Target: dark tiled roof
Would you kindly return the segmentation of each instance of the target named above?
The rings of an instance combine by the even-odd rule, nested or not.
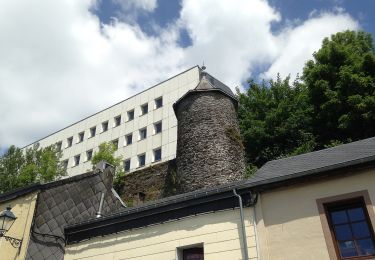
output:
[[[248,179],[218,186],[199,190],[174,196],[169,197],[155,201],[149,202],[143,205],[127,209],[121,212],[117,213],[98,219],[86,220],[81,223],[71,225],[65,230],[69,236],[73,237],[82,232],[82,237],[87,236],[86,238],[100,235],[102,231],[97,231],[90,235],[88,229],[102,228],[102,223],[110,225],[113,220],[115,225],[118,225],[112,229],[115,230],[121,221],[127,217],[134,219],[141,219],[150,220],[157,219],[157,215],[164,214],[169,210],[180,210],[190,207],[196,208],[203,203],[211,203],[217,204],[219,199],[228,198],[232,193],[232,189],[237,189],[240,194],[247,194],[251,191],[261,190],[265,187],[272,187],[276,185],[284,185],[285,181],[298,180],[304,180],[304,177],[311,176],[320,176],[321,173],[325,173],[347,167],[355,167],[375,162],[375,137],[331,148],[273,161],[269,162]],[[194,209],[185,214],[194,214]],[[68,242],[73,243],[77,241],[73,240]],[[148,219],[147,216],[153,216]],[[129,227],[124,228],[131,228],[129,223]]]
[[[187,96],[193,93],[205,91],[218,91],[233,99],[237,105],[238,100],[237,99],[237,98],[229,87],[209,74],[205,72],[201,72],[201,79],[197,86],[193,89],[188,91],[173,104],[173,108],[176,109],[176,108],[182,99],[183,99]]]
[[[205,81],[209,83],[211,86],[208,88],[221,90],[221,91],[235,99],[237,99],[231,89],[223,83],[215,78],[211,75],[207,73],[203,72],[204,74]],[[197,90],[201,88],[200,85],[201,83],[195,88]],[[201,82],[203,82],[203,78],[202,80]]]
[[[103,173],[93,173],[91,172],[43,185],[38,197],[36,209],[34,215],[32,229],[26,259],[33,259],[37,260],[50,259],[63,259],[64,253],[65,240],[63,231],[65,226],[71,224],[95,217],[98,210],[102,193],[105,193],[104,201],[102,211],[104,215],[111,213],[120,211],[122,209],[120,201],[116,198],[112,192],[112,176],[110,169],[106,169]],[[48,234],[46,236],[40,234]]]
[[[277,160],[270,161],[260,168],[256,173],[249,181],[254,182],[271,181],[269,180],[285,179],[324,172],[375,160],[375,137],[366,139],[326,149]]]
[[[0,202],[4,202],[10,200],[16,199],[16,198],[30,193],[38,190],[43,186],[39,183],[35,183],[25,187],[16,189],[6,192],[0,194]]]

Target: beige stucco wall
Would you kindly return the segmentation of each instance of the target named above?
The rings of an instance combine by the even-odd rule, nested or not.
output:
[[[259,237],[262,260],[292,260],[311,259],[328,260],[329,257],[317,206],[316,199],[333,196],[364,190],[368,190],[372,204],[375,202],[375,170],[366,170],[359,173],[338,178],[310,183],[302,185],[297,185],[261,194],[260,198],[256,207],[257,225]]]
[[[16,199],[0,203],[0,211],[4,210],[9,204],[13,208],[10,210],[14,213],[17,218],[11,228],[6,234],[8,236],[13,237],[18,239],[22,239],[22,244],[20,249],[12,247],[10,243],[3,238],[0,238],[0,259],[5,260],[24,259],[26,255],[26,252],[29,240],[31,226],[37,197],[37,192],[31,193],[21,197],[16,198]]]
[[[211,260],[228,259],[232,260],[243,259],[240,237],[241,235],[239,210],[228,210],[218,212],[200,215],[166,223],[147,227],[131,231],[126,231],[121,233],[93,239],[77,244],[71,245],[66,248],[65,260],[78,259],[113,259],[118,260],[122,259],[167,260],[176,259],[177,248],[194,244],[203,243],[204,247],[205,260]],[[246,207],[245,212],[245,219],[250,259],[256,259],[256,254],[254,232],[252,224],[252,209]]]

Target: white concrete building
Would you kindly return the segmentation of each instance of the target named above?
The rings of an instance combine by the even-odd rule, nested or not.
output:
[[[146,167],[154,163],[165,161],[175,158],[176,154],[177,134],[177,122],[172,105],[189,90],[195,88],[199,82],[200,74],[200,68],[196,66],[127,99],[56,132],[23,148],[31,147],[38,142],[42,148],[54,144],[60,145],[63,152],[62,160],[66,163],[68,176],[86,172],[92,169],[91,160],[92,155],[98,150],[100,143],[112,141],[117,144],[118,149],[115,155],[123,157],[125,170],[130,172],[141,167]]]

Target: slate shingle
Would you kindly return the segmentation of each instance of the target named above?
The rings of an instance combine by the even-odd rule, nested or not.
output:
[[[43,185],[38,196],[37,205],[32,229],[34,230],[30,238],[26,259],[39,260],[62,260],[64,255],[64,241],[63,232],[66,225],[89,219],[94,218],[99,207],[101,193],[105,192],[105,197],[103,207],[103,215],[120,211],[122,208],[120,201],[114,196],[111,190],[112,187],[107,184],[113,181],[107,179],[112,177],[107,169],[104,173],[88,173],[78,176]],[[61,239],[58,239],[40,235],[36,233],[41,233],[61,237]]]

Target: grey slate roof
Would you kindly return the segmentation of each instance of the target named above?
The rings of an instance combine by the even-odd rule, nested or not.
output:
[[[120,201],[116,198],[112,192],[112,175],[109,168],[100,173],[94,173],[90,172],[66,179],[42,185],[41,190],[38,196],[36,209],[34,215],[31,234],[26,259],[40,260],[49,259],[63,259],[65,242],[64,239],[64,226],[95,217],[98,210],[102,192],[106,193],[102,211],[104,215],[122,210]]]
[[[370,138],[326,149],[277,160],[270,161],[260,168],[249,181],[254,182],[270,181],[280,179],[287,179],[305,175],[308,175],[341,168],[375,160],[375,137]]]
[[[237,104],[238,100],[230,88],[220,81],[215,78],[211,75],[206,72],[201,72],[201,79],[197,86],[194,89],[190,90],[181,97],[173,104],[173,108],[175,109],[182,99],[183,99],[187,96],[193,93],[201,91],[219,91],[224,94],[228,96],[234,100],[237,106]]]
[[[67,228],[74,229],[81,226],[86,227],[100,225],[105,222],[107,224],[116,219],[114,223],[123,216],[132,216],[132,218],[144,218],[144,214],[150,214],[155,218],[160,214],[165,213],[168,206],[181,209],[190,205],[193,200],[203,201],[206,198],[217,196],[222,197],[226,194],[233,193],[234,188],[243,194],[255,191],[262,191],[264,187],[275,187],[272,185],[285,185],[284,181],[297,180],[302,180],[310,175],[319,176],[319,174],[347,167],[358,166],[368,163],[375,163],[375,137],[331,148],[278,160],[270,161],[256,172],[253,176],[247,179],[231,183],[190,192],[173,196],[150,202],[140,206],[124,209],[126,210],[98,219],[86,220],[82,222],[71,225]],[[101,235],[99,233],[93,236]]]

